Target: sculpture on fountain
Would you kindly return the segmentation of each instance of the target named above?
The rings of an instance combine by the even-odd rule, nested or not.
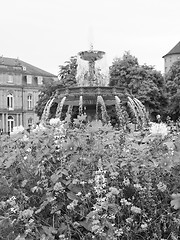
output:
[[[109,106],[115,106],[116,111],[118,119],[122,122],[123,120],[123,109],[122,105],[127,105],[131,110],[136,120],[137,124],[142,125],[147,122],[147,117],[145,108],[141,102],[137,98],[132,98],[126,94],[124,88],[120,87],[109,87],[109,77],[108,66],[105,67],[101,65],[103,59],[106,53],[102,51],[93,50],[92,45],[89,51],[82,51],[78,53],[78,63],[76,80],[78,85],[75,87],[71,87],[58,89],[52,98],[47,103],[42,117],[42,121],[46,122],[49,116],[49,113],[52,103],[57,102],[56,117],[61,118],[64,105],[67,106],[67,112],[71,115],[73,107],[77,106],[79,109],[79,115],[86,113],[89,120],[101,119],[102,121],[107,122],[109,119],[106,108]],[[99,117],[99,112],[101,112],[101,117]]]

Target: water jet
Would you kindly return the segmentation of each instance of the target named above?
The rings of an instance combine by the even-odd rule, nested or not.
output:
[[[48,117],[52,103],[57,103],[56,117],[61,119],[62,115],[63,107],[67,105],[67,113],[71,114],[74,106],[79,108],[78,114],[81,115],[85,112],[89,121],[101,119],[104,122],[109,122],[109,117],[107,111],[107,107],[111,106],[115,107],[117,117],[119,121],[119,125],[121,126],[125,125],[125,117],[123,105],[130,109],[131,113],[130,115],[136,120],[136,124],[142,127],[146,125],[147,121],[147,116],[145,108],[141,102],[137,99],[132,97],[126,93],[124,88],[120,87],[113,87],[109,86],[109,70],[108,66],[102,65],[101,62],[105,55],[104,51],[93,50],[93,46],[89,51],[82,51],[78,53],[77,61],[78,65],[76,78],[77,86],[57,89],[54,95],[47,103],[42,117],[43,121],[48,120]],[[101,111],[101,118],[99,112],[99,111]]]

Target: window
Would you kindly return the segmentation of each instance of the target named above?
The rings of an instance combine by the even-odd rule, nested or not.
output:
[[[27,75],[26,77],[27,81],[27,84],[32,84],[32,76],[31,75]]]
[[[39,76],[37,77],[38,81],[38,85],[42,85],[43,83],[43,77]]]
[[[28,120],[28,127],[31,127],[33,124],[33,119],[30,117]]]
[[[14,98],[12,94],[8,94],[7,97],[7,107],[9,110],[13,110],[14,108]]]
[[[32,95],[30,93],[27,98],[27,102],[28,110],[32,110]]]
[[[8,83],[13,83],[13,75],[8,75]]]
[[[14,118],[12,116],[8,116],[8,132],[12,132],[13,131],[14,123]]]

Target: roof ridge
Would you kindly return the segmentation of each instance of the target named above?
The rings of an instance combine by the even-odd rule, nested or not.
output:
[[[180,54],[180,40],[168,53],[163,56],[163,58],[169,55],[178,54]]]
[[[6,57],[2,56],[3,62],[4,65],[15,66],[19,63],[22,66],[26,67],[26,71],[25,72],[30,74],[35,75],[51,77],[57,77],[56,75],[46,71],[40,68],[26,62],[25,62],[22,60],[18,58],[14,58]]]

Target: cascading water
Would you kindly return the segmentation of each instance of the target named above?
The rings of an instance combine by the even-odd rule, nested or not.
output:
[[[77,66],[76,81],[78,86],[89,86],[88,77],[88,62],[81,59],[79,55],[77,57]]]
[[[45,124],[49,116],[51,106],[54,101],[55,98],[51,97],[53,98],[50,98],[46,104],[45,109],[44,107],[43,113],[41,119],[41,123],[44,124]]]
[[[56,118],[61,118],[61,116],[62,110],[66,99],[66,95],[65,98],[64,96],[58,105],[56,112]]]
[[[84,97],[80,96],[79,103],[79,115],[82,115],[83,113],[83,98]]]
[[[128,96],[128,102],[127,103],[132,112],[136,119],[137,124],[140,125],[140,123],[138,113],[136,109],[136,106],[133,100]]]
[[[72,114],[73,106],[74,105],[69,105],[68,107],[67,114],[70,115]]]
[[[125,113],[124,113],[122,105],[119,97],[117,96],[115,96],[115,107],[117,115],[119,119],[119,123],[120,127],[123,127],[125,123],[126,119],[125,118]]]
[[[136,119],[137,123],[137,125],[143,127],[147,124],[148,120],[147,113],[146,115],[146,110],[144,106],[137,98],[133,98],[133,99],[128,96],[128,105],[130,108],[132,112]]]
[[[109,84],[109,69],[106,58],[106,55],[104,55],[104,57],[100,60],[98,60],[96,61],[95,76],[98,86],[108,86]]]
[[[141,118],[142,122],[142,126],[146,125],[147,123],[148,118],[147,117],[146,110],[143,104],[136,98],[133,99],[136,105],[139,112],[139,114]]]
[[[97,96],[97,100],[96,111],[97,119],[98,117],[98,105],[100,105],[101,109],[102,119],[105,123],[106,122],[109,120],[109,116],[108,116],[105,103],[102,97],[103,96]]]

